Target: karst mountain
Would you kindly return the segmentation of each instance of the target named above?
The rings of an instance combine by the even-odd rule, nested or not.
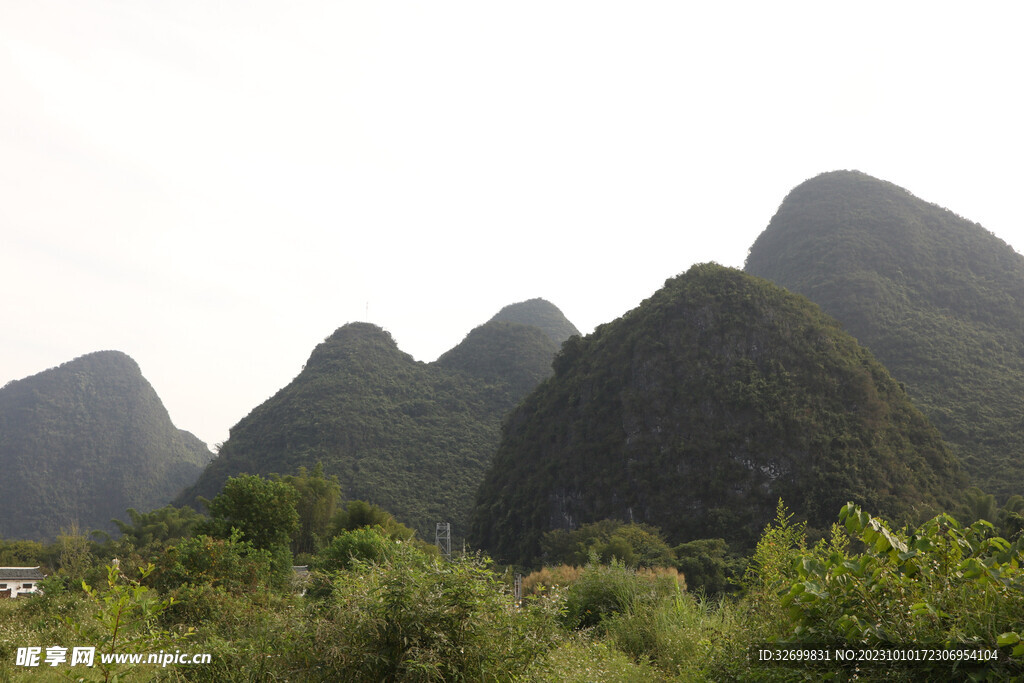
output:
[[[1003,499],[1024,490],[1024,257],[982,226],[919,198],[899,186],[856,171],[836,171],[810,179],[792,190],[748,253],[745,271],[771,280],[816,302],[882,361],[954,449],[974,483]]]
[[[213,455],[196,436],[175,428],[162,402],[133,359],[118,351],[103,351],[82,356],[60,366],[8,384],[0,390],[0,538],[51,540],[63,532],[112,529],[111,520],[125,518],[127,508],[148,510],[166,505],[184,488],[194,482]]]
[[[539,561],[540,539],[547,530],[574,528],[606,518],[658,526],[672,543],[716,536],[749,547],[773,516],[779,498],[820,533],[826,532],[842,505],[851,500],[894,519],[917,519],[955,504],[964,482],[957,462],[938,433],[874,356],[812,302],[768,281],[711,263],[692,267],[621,318],[565,343],[554,364],[555,372],[517,407],[507,422],[493,464],[480,488],[469,539],[502,561],[527,564]]]
[[[199,497],[212,498],[231,475],[285,473],[322,463],[325,474],[338,477],[344,499],[360,499],[379,505],[432,541],[436,522],[451,522],[453,537],[464,537],[475,493],[498,443],[501,420],[527,392],[551,373],[551,362],[562,340],[578,332],[553,304],[536,299],[507,307],[492,319],[469,333],[461,343],[430,364],[418,361],[401,350],[388,332],[370,323],[351,323],[341,327],[315,348],[298,377],[235,425],[217,457],[179,503],[197,504]]]

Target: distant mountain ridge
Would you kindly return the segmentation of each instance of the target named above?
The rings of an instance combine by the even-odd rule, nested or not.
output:
[[[323,462],[325,474],[338,476],[344,497],[377,503],[432,540],[436,522],[450,521],[456,537],[464,536],[473,497],[497,443],[502,418],[534,386],[551,373],[551,362],[558,347],[551,337],[576,328],[566,321],[559,323],[560,311],[548,302],[533,300],[502,309],[506,319],[493,319],[470,332],[463,341],[433,363],[421,363],[400,350],[390,334],[371,323],[350,323],[338,329],[315,348],[301,373],[290,384],[256,408],[231,429],[229,438],[197,483],[178,500],[193,505],[199,497],[212,498],[230,475],[288,473]]]
[[[0,390],[0,512],[0,538],[49,539],[76,523],[83,532],[93,529],[111,529],[110,519],[124,518],[127,507],[148,510],[165,505],[184,488],[194,482],[213,455],[195,435],[174,427],[161,401],[133,359],[118,351],[104,351],[88,354],[36,375],[10,382]]]
[[[598,327],[590,336],[568,340],[554,362],[555,374],[530,394],[507,420],[500,446],[479,490],[469,540],[502,561],[529,564],[539,561],[540,539],[550,529],[570,529],[604,519],[643,522],[660,527],[672,543],[713,536],[748,547],[772,518],[779,497],[820,532],[827,530],[841,506],[851,499],[874,511],[899,518],[916,518],[954,504],[964,483],[958,464],[937,433],[873,356],[809,301],[765,280],[710,263],[692,267],[620,319]]]
[[[856,171],[837,171],[816,176],[793,189],[751,249],[744,269],[812,299],[870,349],[906,387],[912,398],[954,447],[974,482],[1002,498],[1024,491],[1024,470],[1021,459],[1024,441],[1024,257],[981,226],[924,200],[893,184]]]

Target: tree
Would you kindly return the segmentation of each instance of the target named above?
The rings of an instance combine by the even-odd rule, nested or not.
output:
[[[676,566],[684,575],[691,590],[702,589],[709,594],[725,592],[729,588],[728,579],[743,573],[738,565],[742,562],[734,557],[729,556],[728,547],[724,539],[716,538],[712,539],[700,539],[681,544],[674,549],[677,559]]]
[[[586,564],[591,553],[595,553],[602,562],[610,562],[613,558],[633,567],[671,566],[675,565],[675,556],[672,550],[662,538],[660,530],[650,525],[633,523],[627,524],[617,520],[603,520],[584,525],[574,531],[556,530],[546,533],[542,541],[542,546],[547,562],[553,564],[564,563],[576,565]]]
[[[56,538],[59,549],[59,573],[67,579],[70,585],[76,585],[85,577],[86,573],[93,565],[93,557],[89,541],[81,531],[76,520]]]
[[[994,523],[998,521],[997,507],[995,496],[992,494],[986,493],[977,487],[971,486],[966,493],[966,502],[969,508],[969,517],[971,522],[982,520],[988,521]]]
[[[0,566],[39,565],[43,563],[46,550],[41,542],[28,540],[10,540],[6,541],[0,540]]]
[[[296,506],[299,520],[297,532],[292,540],[292,553],[316,553],[326,540],[331,519],[335,514],[340,496],[340,485],[336,476],[325,478],[322,463],[318,462],[310,475],[304,466],[299,468],[297,475],[288,475],[281,480],[296,489],[298,496]]]
[[[177,508],[169,505],[149,512],[140,513],[131,507],[127,511],[131,521],[127,523],[117,519],[112,520],[122,534],[122,541],[130,543],[136,548],[140,549],[153,544],[165,545],[171,541],[190,536],[193,529],[204,517],[190,507]]]
[[[195,531],[219,538],[230,538],[232,529],[238,529],[245,540],[250,542],[257,549],[272,549],[286,547],[299,527],[299,517],[296,507],[299,495],[294,487],[285,482],[265,479],[257,475],[244,475],[237,477],[229,478],[222,491],[207,504],[211,519],[197,526]]]
[[[345,507],[337,512],[331,520],[330,529],[330,536],[334,537],[347,531],[351,531],[365,527],[380,527],[392,538],[407,541],[414,537],[415,531],[397,521],[390,513],[378,506],[359,500],[355,500],[347,503]]]

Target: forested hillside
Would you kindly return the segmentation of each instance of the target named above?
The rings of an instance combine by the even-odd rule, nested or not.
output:
[[[489,383],[506,384],[508,396],[503,406],[495,405],[500,413],[511,409],[519,399],[530,391],[551,373],[551,362],[559,347],[539,327],[493,320],[470,332],[461,343],[438,358],[436,363],[438,367],[461,372]]]
[[[229,475],[287,473],[322,462],[325,473],[339,477],[343,498],[366,500],[388,509],[399,519],[432,540],[436,522],[451,521],[455,536],[464,536],[474,495],[498,442],[501,420],[521,398],[551,372],[551,361],[558,348],[542,327],[494,319],[470,332],[462,342],[433,363],[419,362],[400,350],[390,334],[369,323],[353,323],[340,328],[315,349],[298,378],[237,423],[215,461],[179,502],[196,504],[199,496],[210,498],[219,491]],[[519,320],[532,321],[531,310],[545,314],[537,320],[551,328],[553,305],[531,301],[525,315],[514,306],[503,309]],[[560,328],[575,329],[567,320]]]
[[[717,536],[741,546],[751,544],[771,517],[781,496],[819,532],[827,528],[844,502],[851,499],[900,519],[916,519],[953,505],[963,481],[957,463],[937,433],[873,356],[812,303],[770,282],[708,263],[675,278],[637,308],[586,337],[569,339],[554,362],[555,374],[523,401],[509,420],[493,464],[481,486],[471,528],[471,540],[501,560],[531,563],[538,559],[540,536],[551,529],[570,529],[606,518],[648,523],[661,528],[672,543]]]
[[[898,186],[858,172],[840,171],[820,175],[794,188],[750,250],[746,271],[772,280],[815,301],[872,352],[906,388],[911,397],[954,448],[974,482],[1003,499],[1015,493],[1024,493],[1024,469],[1020,463],[1024,445],[1024,257],[981,226],[918,198]]]
[[[134,361],[122,352],[106,351],[84,355],[59,367],[8,384],[0,390],[0,538],[50,539],[76,524],[82,529],[112,529],[111,519],[123,517],[128,507],[145,510],[163,506],[197,478],[212,454],[198,438],[174,427],[163,404]]]

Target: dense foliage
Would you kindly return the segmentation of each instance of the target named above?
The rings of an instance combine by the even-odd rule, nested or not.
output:
[[[540,328],[516,323],[492,321],[472,330],[461,343],[438,358],[435,365],[443,368],[463,372],[491,384],[507,385],[509,394],[507,405],[509,409],[520,399],[551,374],[551,362],[558,348]]]
[[[298,378],[240,421],[198,482],[177,501],[195,505],[200,496],[211,497],[229,477],[243,473],[264,474],[289,472],[322,464],[322,472],[336,480],[342,499],[360,499],[382,506],[426,538],[433,538],[436,522],[451,522],[455,538],[464,537],[473,497],[499,439],[501,418],[549,372],[556,346],[541,329],[520,323],[493,321],[472,331],[465,340],[434,363],[421,363],[399,350],[389,333],[368,323],[353,323],[340,328],[315,349]],[[549,304],[539,308],[548,314],[558,310]],[[303,552],[312,547],[309,537],[301,544]],[[551,325],[550,314],[540,322]],[[505,309],[514,315],[516,306]]]
[[[210,519],[199,526],[200,531],[221,538],[229,537],[233,531],[239,532],[242,538],[261,549],[270,549],[289,545],[291,539],[299,530],[299,514],[296,508],[299,496],[297,489],[290,484],[279,480],[268,480],[256,475],[244,475],[228,479],[222,491],[207,504]]]
[[[805,527],[777,500],[775,516],[760,535],[738,590],[713,599],[687,591],[683,577],[671,568],[634,568],[616,559],[601,563],[594,552],[584,567],[554,567],[518,601],[513,597],[510,575],[493,570],[485,558],[467,553],[446,561],[424,547],[388,533],[380,526],[356,526],[327,539],[307,580],[274,570],[272,552],[254,547],[236,530],[223,540],[197,534],[130,560],[109,555],[114,547],[92,544],[86,583],[63,583],[64,569],[45,581],[46,594],[0,602],[0,680],[211,681],[293,680],[316,681],[567,681],[1018,680],[1024,673],[1024,625],[1023,540],[998,538],[986,522],[964,527],[944,513],[917,527],[902,530],[847,503],[826,539],[811,544]],[[838,651],[900,652],[928,647],[940,652],[957,646],[992,658],[969,660],[839,662]],[[68,663],[18,665],[17,648],[38,647],[40,661],[54,648],[97,647],[95,665],[71,668]],[[209,663],[162,665],[103,662],[99,655],[159,652],[208,653]],[[758,654],[762,652],[829,652],[831,657],[767,663]],[[347,521],[387,517],[367,506],[356,506]],[[592,540],[626,528],[615,522],[587,531]],[[635,526],[646,535],[658,536],[655,529]]]
[[[1002,498],[1024,492],[1024,471],[1019,464],[1024,448],[1024,286],[1024,258],[989,231],[942,208],[919,199],[899,187],[859,172],[825,173],[794,188],[750,250],[745,269],[807,296],[840,322],[886,366],[955,449],[976,484]]]
[[[861,553],[850,553],[846,543],[832,545],[814,553],[805,552],[793,564],[795,578],[781,604],[790,607],[795,626],[793,635],[796,639],[815,642],[884,644],[889,643],[950,644],[1011,643],[1024,664],[1024,645],[1016,647],[1021,641],[1021,620],[1024,613],[1024,572],[1020,566],[1024,537],[1018,537],[1014,543],[995,535],[991,524],[982,520],[966,528],[944,512],[908,534],[893,529],[850,502],[841,510],[840,519],[848,533],[865,548]]]
[[[0,537],[51,540],[75,522],[86,528],[113,530],[110,519],[123,516],[127,508],[150,510],[166,504],[185,487],[193,483],[213,454],[193,435],[175,428],[158,396],[132,359],[120,352],[106,351],[86,355],[31,377],[9,383],[0,390],[0,516]]]
[[[153,546],[163,547],[170,542],[191,535],[194,528],[204,517],[189,507],[179,508],[167,506],[142,514],[133,509],[127,510],[131,522],[124,522],[118,519],[113,520],[121,535],[119,540],[122,545],[128,544],[137,549],[144,549]]]
[[[671,566],[675,560],[675,555],[656,528],[643,524],[627,524],[614,520],[602,520],[571,531],[559,529],[547,533],[541,541],[545,564],[585,564],[593,555],[606,563],[616,560],[630,566],[636,567]]]
[[[863,347],[807,300],[766,281],[709,263],[691,268],[621,319],[566,342],[554,363],[555,373],[521,404],[508,421],[495,461],[480,489],[471,530],[472,540],[502,560],[530,564],[540,557],[542,534],[609,518],[653,524],[662,529],[672,544],[713,536],[748,547],[771,516],[779,496],[797,502],[793,510],[823,534],[834,510],[852,497],[900,519],[917,519],[955,503],[960,496],[958,466],[936,431],[912,405],[902,389]]]

